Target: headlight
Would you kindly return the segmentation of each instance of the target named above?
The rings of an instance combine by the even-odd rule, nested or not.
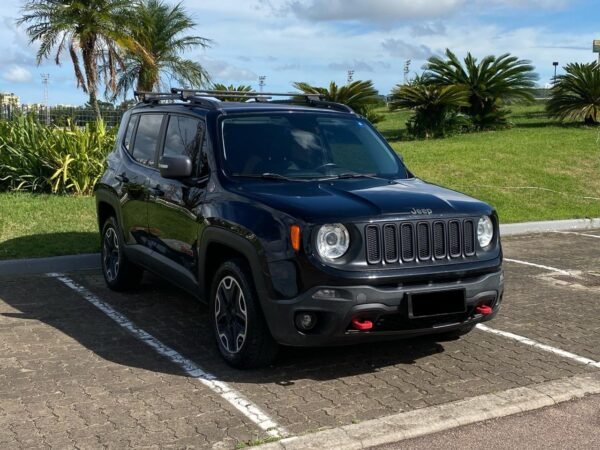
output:
[[[492,241],[494,234],[494,229],[492,220],[487,216],[483,216],[478,220],[477,235],[478,239],[481,249],[487,247]]]
[[[317,234],[317,251],[322,258],[326,260],[334,260],[339,258],[345,254],[349,247],[349,234],[347,228],[341,224],[327,224],[321,226]]]

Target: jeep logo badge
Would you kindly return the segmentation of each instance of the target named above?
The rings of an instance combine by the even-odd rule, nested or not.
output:
[[[432,215],[433,213],[434,212],[430,209],[417,209],[413,208],[410,212],[411,214],[416,215]]]

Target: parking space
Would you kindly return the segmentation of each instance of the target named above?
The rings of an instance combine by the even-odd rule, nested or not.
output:
[[[256,371],[239,372],[226,366],[217,354],[208,325],[206,308],[164,282],[148,277],[139,291],[125,295],[108,291],[99,273],[81,272],[68,277],[85,290],[84,295],[52,277],[14,278],[0,284],[0,447],[65,446],[94,447],[104,444],[119,448],[160,445],[232,448],[243,442],[266,439],[270,434],[240,410],[230,398],[193,377],[172,359],[149,346],[91,303],[85,291],[159,342],[241,396],[249,409],[256,408],[289,434],[299,434],[494,392],[597,370],[573,360],[478,329],[458,341],[440,342],[427,338],[339,348],[285,349],[273,367]],[[548,234],[504,239],[506,258],[542,265],[548,269],[511,262],[505,263],[507,288],[502,312],[489,325],[600,362],[600,286],[594,286],[595,273],[600,271],[600,239],[572,234]],[[552,266],[565,272],[552,272]]]

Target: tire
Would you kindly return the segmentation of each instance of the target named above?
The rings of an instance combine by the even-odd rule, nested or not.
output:
[[[272,337],[266,323],[259,305],[251,275],[246,263],[240,259],[234,259],[224,262],[217,271],[212,281],[209,310],[213,330],[219,352],[228,364],[236,368],[243,369],[257,368],[267,366],[275,359],[278,351],[278,345]]]
[[[129,261],[123,251],[124,244],[119,227],[114,217],[109,217],[105,222],[102,229],[101,242],[101,265],[104,278],[109,288],[115,291],[123,291],[137,287],[140,283],[143,275],[143,269]]]
[[[475,327],[475,325],[470,325],[448,332],[442,333],[435,335],[435,339],[440,342],[447,341],[452,341],[457,340],[461,337],[471,332]]]

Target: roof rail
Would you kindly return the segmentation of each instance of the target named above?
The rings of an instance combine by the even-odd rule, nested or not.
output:
[[[355,113],[350,107],[344,104],[323,100],[327,97],[323,94],[315,93],[289,92],[285,93],[242,91],[202,90],[175,88],[171,88],[171,94],[180,94],[184,99],[189,98],[215,97],[218,98],[243,98],[249,100],[254,100],[258,102],[271,100],[272,103],[291,104],[305,103],[311,106],[330,109],[343,112]],[[272,100],[273,97],[288,97],[291,99],[285,100]]]
[[[202,90],[179,88],[171,88],[170,92],[155,92],[135,91],[134,95],[140,102],[147,103],[157,104],[163,101],[181,101],[200,106],[209,109],[217,109],[220,105],[219,98],[245,99],[248,101],[265,102],[269,101],[273,103],[286,104],[304,104],[315,107],[329,109],[342,112],[355,113],[350,107],[344,104],[325,100],[326,96],[318,93],[300,93],[302,92],[281,93],[242,91]],[[273,97],[290,97],[287,99],[279,99],[273,100]]]
[[[197,96],[187,96],[180,92],[153,92],[135,91],[134,95],[140,102],[157,104],[163,101],[174,101],[178,100],[188,102],[191,104],[198,105],[210,109],[216,109],[220,102],[216,100],[212,100],[208,98],[201,98]]]

